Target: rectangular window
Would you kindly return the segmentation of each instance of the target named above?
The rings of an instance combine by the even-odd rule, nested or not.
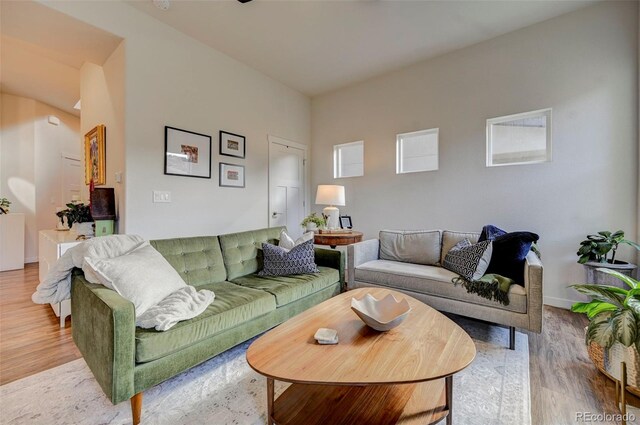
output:
[[[551,108],[496,118],[487,119],[487,150],[486,163],[488,167],[497,166],[538,163],[551,161]]]
[[[364,174],[364,150],[363,141],[356,141],[356,142],[334,145],[334,178],[341,178],[363,176]]]
[[[396,147],[396,174],[419,172],[438,170],[438,142],[439,128],[431,129],[401,134],[397,134]]]

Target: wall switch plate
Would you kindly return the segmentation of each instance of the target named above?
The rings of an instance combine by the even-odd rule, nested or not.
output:
[[[156,203],[170,203],[171,201],[171,192],[169,191],[155,191],[154,189],[153,194],[153,202]]]
[[[121,183],[122,181],[122,172],[116,172],[115,175],[115,179],[116,183]]]

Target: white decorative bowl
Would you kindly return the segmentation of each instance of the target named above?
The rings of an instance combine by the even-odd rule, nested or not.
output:
[[[411,309],[406,299],[398,300],[391,294],[389,294],[379,301],[370,294],[366,294],[363,298],[359,299],[352,298],[351,305],[352,310],[356,313],[363,322],[372,328],[379,331],[387,331],[399,325],[407,316]]]

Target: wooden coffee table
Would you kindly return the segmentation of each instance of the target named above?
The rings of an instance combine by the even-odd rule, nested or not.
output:
[[[268,332],[252,343],[247,352],[247,361],[254,370],[267,377],[268,424],[433,424],[447,417],[447,425],[452,423],[452,401],[453,375],[468,366],[474,359],[476,352],[475,346],[468,334],[448,318],[421,302],[398,292],[380,288],[360,288],[334,297],[300,314]],[[406,298],[413,309],[401,325],[383,334],[366,326],[350,308],[351,297],[360,298],[368,293],[379,299],[391,292],[397,299]],[[339,345],[318,345],[312,337],[320,326],[338,330]],[[293,383],[274,401],[274,380]]]

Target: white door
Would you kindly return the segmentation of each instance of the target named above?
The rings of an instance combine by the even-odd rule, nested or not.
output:
[[[269,227],[286,226],[290,235],[295,239],[301,235],[303,230],[300,224],[305,214],[305,193],[304,189],[305,163],[306,152],[303,146],[281,139],[270,136],[269,155]]]
[[[81,192],[83,180],[82,161],[78,158],[71,155],[63,154],[62,157],[62,196],[63,206],[72,201],[71,200],[74,195],[78,196],[81,200]]]

